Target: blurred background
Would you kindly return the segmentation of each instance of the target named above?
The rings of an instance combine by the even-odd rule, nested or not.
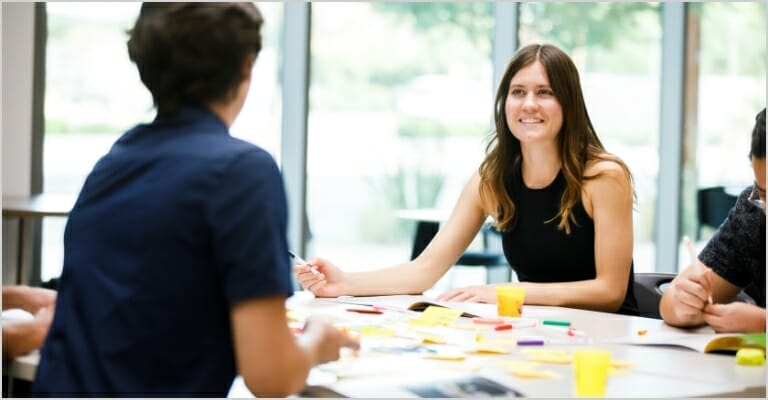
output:
[[[249,99],[231,133],[266,148],[283,168],[297,165],[301,173],[285,176],[292,207],[291,246],[308,258],[318,254],[349,270],[365,270],[409,259],[416,221],[402,217],[402,210],[432,208],[450,211],[463,186],[482,161],[487,137],[493,127],[493,101],[498,78],[515,49],[536,41],[554,44],[569,53],[579,69],[588,111],[606,149],[625,160],[634,175],[637,197],[634,218],[635,242],[635,271],[675,271],[689,262],[688,255],[674,244],[671,255],[658,257],[658,246],[689,234],[700,249],[713,232],[697,218],[697,190],[720,185],[734,195],[752,182],[748,142],[755,114],[766,105],[766,6],[765,2],[647,3],[492,3],[482,2],[440,3],[384,2],[287,4],[257,3],[265,18],[264,47],[256,62]],[[43,192],[77,194],[87,173],[125,129],[154,117],[151,100],[126,52],[127,33],[138,13],[140,3],[86,3],[54,2],[38,4],[36,23],[44,25],[44,100],[40,166]],[[64,218],[43,219],[39,261],[43,281],[61,274]],[[437,285],[484,283],[483,269],[457,268]],[[284,98],[291,67],[306,71],[306,81]],[[663,198],[672,198],[673,220],[662,220],[657,213]],[[299,121],[300,130],[285,131],[292,121]],[[683,51],[664,51],[681,42]],[[678,109],[664,109],[669,104],[680,104]],[[662,182],[667,173],[673,186]]]

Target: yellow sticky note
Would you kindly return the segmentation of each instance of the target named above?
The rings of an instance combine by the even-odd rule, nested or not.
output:
[[[466,355],[462,353],[436,353],[432,354],[425,354],[422,358],[438,360],[453,361],[461,361],[465,359]]]
[[[474,350],[474,352],[478,353],[495,354],[507,354],[510,352],[508,349],[501,347],[485,345],[480,345],[482,346],[477,346]]]
[[[445,344],[446,342],[445,338],[442,337],[438,335],[426,335],[422,338],[422,342],[426,344]]]
[[[764,352],[760,349],[752,348],[743,348],[738,350],[736,356],[736,363],[740,365],[754,365],[759,366],[765,364],[765,356]]]
[[[557,364],[569,364],[573,361],[572,356],[568,355],[556,354],[540,354],[528,356],[528,360],[542,363]]]
[[[538,379],[552,379],[557,378],[560,376],[553,372],[544,370],[524,369],[510,369],[509,372],[514,375],[521,378]]]
[[[436,321],[432,320],[429,320],[421,318],[412,318],[408,320],[408,323],[409,327],[433,327],[439,325]]]
[[[616,368],[625,368],[632,367],[637,364],[633,363],[635,362],[621,360],[617,360],[611,359],[610,363],[611,367]]]
[[[422,313],[420,320],[433,321],[435,325],[450,325],[454,323],[462,315],[463,311],[442,307],[430,306]]]
[[[391,329],[380,328],[374,327],[363,327],[360,331],[361,336],[373,336],[392,337],[396,335],[396,331]]]

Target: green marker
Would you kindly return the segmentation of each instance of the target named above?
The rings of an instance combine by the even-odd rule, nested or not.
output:
[[[550,320],[543,320],[542,323],[544,325],[563,326],[569,326],[572,324],[568,321]]]

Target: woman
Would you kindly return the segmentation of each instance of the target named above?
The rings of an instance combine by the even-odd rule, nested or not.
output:
[[[287,210],[281,175],[272,157],[259,147],[232,137],[228,130],[243,107],[250,85],[253,66],[261,47],[262,16],[252,3],[144,3],[128,42],[128,52],[157,107],[157,116],[152,123],[138,125],[124,134],[91,171],[68,218],[64,240],[64,264],[53,323],[43,348],[32,391],[35,396],[118,397],[225,397],[238,373],[253,394],[266,397],[285,396],[303,389],[310,367],[339,358],[340,346],[356,347],[358,343],[325,322],[310,319],[297,341],[287,324],[285,299],[293,293],[286,240]]]
[[[492,216],[501,232],[505,254],[526,291],[526,304],[566,306],[636,315],[637,307],[633,292],[633,268],[632,255],[633,231],[632,210],[634,195],[631,175],[626,165],[618,158],[606,152],[593,128],[585,106],[576,67],[566,54],[554,46],[533,44],[519,50],[508,65],[497,92],[495,104],[495,130],[488,147],[486,158],[463,190],[449,219],[423,252],[413,261],[383,269],[356,273],[345,273],[327,260],[317,258],[309,262],[321,275],[312,274],[309,266],[298,266],[294,269],[302,286],[320,296],[420,293],[434,285],[466,249],[488,216]],[[492,284],[451,290],[439,296],[439,300],[495,302],[495,290]]]

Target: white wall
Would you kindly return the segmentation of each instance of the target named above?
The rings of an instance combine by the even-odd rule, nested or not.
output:
[[[34,3],[2,3],[2,79],[2,153],[2,195],[29,195],[31,186],[32,90],[34,34]],[[2,219],[2,277],[4,284],[15,281],[15,267],[17,263],[17,243],[18,221]]]
[[[2,3],[2,191],[4,195],[28,195],[30,191],[31,167],[32,94],[34,19],[34,3]]]

